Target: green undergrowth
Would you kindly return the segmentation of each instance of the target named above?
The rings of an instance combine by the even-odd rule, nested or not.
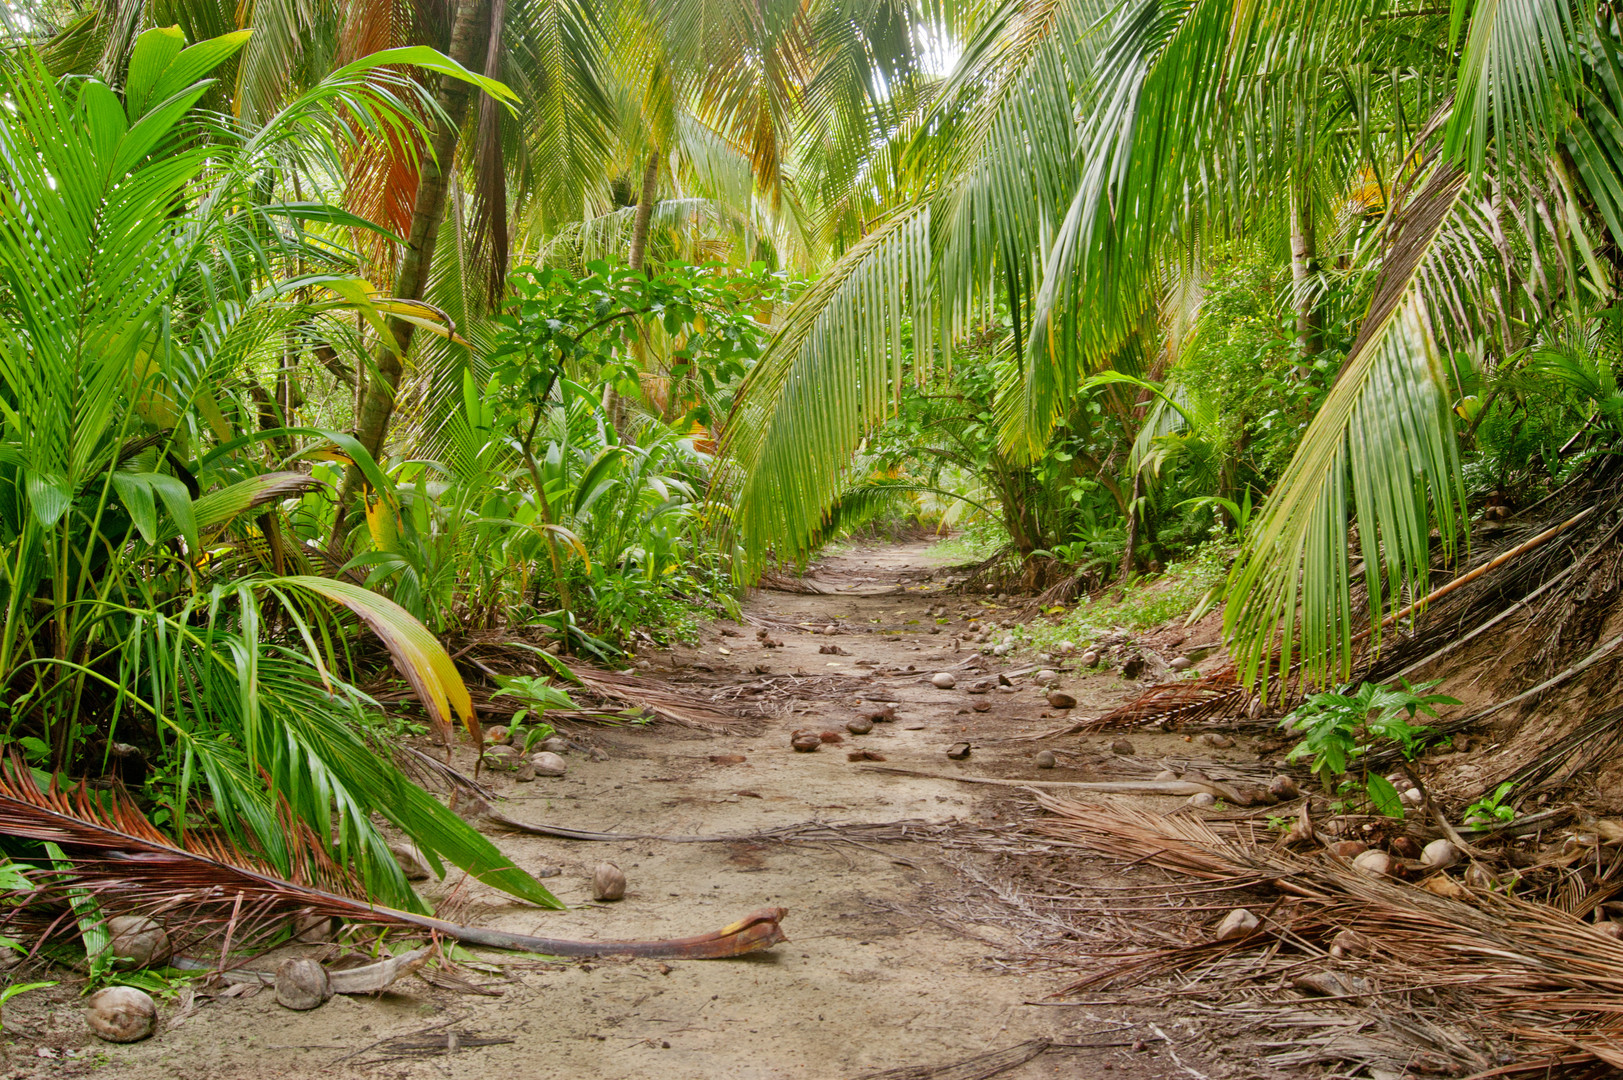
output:
[[[1043,616],[1014,630],[1015,646],[1037,652],[1053,652],[1066,640],[1080,649],[1111,632],[1140,632],[1175,619],[1185,618],[1223,583],[1235,552],[1231,544],[1214,541],[1195,550],[1187,560],[1169,566],[1163,574],[1134,578],[1125,589],[1110,588],[1095,596],[1083,596],[1072,604],[1052,606]]]

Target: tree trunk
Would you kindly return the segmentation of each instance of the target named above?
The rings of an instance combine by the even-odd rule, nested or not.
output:
[[[467,109],[471,86],[463,80],[443,75],[435,97],[447,120],[435,126],[431,138],[432,155],[421,160],[410,230],[394,279],[393,296],[420,301],[425,292],[444,209],[460,131]],[[389,318],[387,339],[378,343],[374,356],[375,376],[367,380],[356,418],[356,440],[376,459],[384,446],[395,403],[395,399],[415,328],[411,322]],[[468,69],[478,67],[480,45],[486,43],[482,22],[483,0],[459,0],[452,29],[448,56]],[[348,506],[362,481],[358,467],[348,468],[338,502],[333,538],[335,546],[339,540]]]
[[[660,165],[660,155],[657,150],[649,156],[634,220],[629,256],[629,268],[634,271],[644,270],[647,243],[653,209],[656,199]]]
[[[1316,271],[1316,235],[1310,195],[1306,182],[1298,180],[1294,185],[1290,204],[1291,250],[1293,290],[1293,302],[1296,312],[1296,334],[1301,356],[1315,356],[1321,349],[1321,317],[1308,288],[1309,280]]]
[[[1136,505],[1141,495],[1141,475],[1135,472],[1131,489],[1125,523],[1125,539],[1124,552],[1119,577],[1120,585],[1126,585],[1134,569],[1135,557],[1134,553],[1137,537],[1137,524]]]

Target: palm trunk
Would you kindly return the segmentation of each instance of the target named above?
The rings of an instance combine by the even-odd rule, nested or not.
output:
[[[647,243],[653,209],[656,199],[660,165],[660,154],[656,151],[649,156],[634,220],[629,256],[629,268],[634,271],[644,270]]]
[[[1125,587],[1134,569],[1135,559],[1134,551],[1137,539],[1137,516],[1135,512],[1141,493],[1141,474],[1135,472],[1133,479],[1128,505],[1125,524],[1125,541],[1123,557],[1119,577],[1119,583]]]
[[[1296,332],[1299,350],[1303,357],[1316,355],[1321,350],[1321,318],[1308,288],[1309,280],[1316,270],[1316,236],[1310,194],[1304,181],[1294,184],[1290,207],[1292,277],[1293,281],[1293,301],[1296,311]]]
[[[435,127],[431,139],[432,154],[421,161],[410,231],[394,278],[393,296],[420,301],[425,292],[444,209],[460,131],[466,113],[471,87],[463,80],[443,75],[435,97],[446,118]],[[406,357],[416,329],[412,323],[390,318],[387,338],[379,343],[374,356],[375,375],[366,382],[355,425],[356,439],[376,459],[384,446]],[[476,68],[479,60],[479,46],[485,43],[482,0],[459,0],[452,29],[449,56],[468,69]],[[333,538],[337,544],[348,507],[362,481],[358,468],[351,466],[347,471],[337,507]]]

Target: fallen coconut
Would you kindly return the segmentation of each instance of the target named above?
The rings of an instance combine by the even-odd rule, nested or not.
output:
[[[1369,849],[1353,859],[1353,867],[1361,872],[1373,877],[1389,877],[1393,864],[1392,857],[1385,852],[1378,849]]]
[[[1113,754],[1120,756],[1133,756],[1136,752],[1133,744],[1129,741],[1125,739],[1120,739],[1115,741],[1110,745],[1110,749]]]
[[[1331,854],[1340,858],[1349,860],[1354,859],[1369,850],[1368,844],[1361,841],[1351,840],[1335,841],[1327,845],[1326,850]]]
[[[1436,839],[1427,844],[1421,852],[1420,859],[1423,866],[1431,870],[1440,870],[1451,866],[1458,862],[1460,857],[1459,849],[1447,839]]]
[[[1286,833],[1284,840],[1285,846],[1292,846],[1305,843],[1311,843],[1316,837],[1309,811],[1309,804],[1304,802],[1297,819]]]
[[[1082,664],[1087,667],[1092,667],[1097,666],[1100,661],[1100,653],[1091,650],[1082,653],[1079,659]]]
[[[1269,791],[1276,799],[1283,801],[1298,798],[1301,794],[1297,783],[1294,778],[1283,774],[1277,774],[1270,780]]]
[[[131,1043],[147,1038],[153,1033],[157,1014],[156,1004],[148,994],[134,987],[122,986],[111,986],[96,992],[87,1001],[86,1022],[92,1033],[103,1040],[120,1043]]]
[[[564,758],[557,754],[549,751],[543,751],[532,756],[530,760],[538,776],[556,777],[565,775],[569,766]]]
[[[124,969],[149,967],[160,964],[171,955],[170,939],[162,926],[151,918],[125,915],[108,918],[106,928],[110,936],[109,950],[114,967]]]
[[[991,705],[988,701],[978,700],[971,704],[972,710],[977,713],[984,713],[990,711]]]
[[[1401,802],[1409,806],[1420,806],[1424,801],[1424,797],[1421,791],[1417,788],[1411,788],[1401,792],[1399,797]]]
[[[510,728],[503,726],[493,726],[485,729],[483,733],[484,741],[487,746],[503,745],[509,743],[511,738]]]
[[[1215,796],[1210,792],[1199,792],[1190,796],[1187,804],[1192,807],[1199,808],[1211,808],[1215,806],[1216,802]]]
[[[537,776],[535,768],[531,761],[526,759],[521,761],[514,773],[514,781],[521,783],[533,782]]]
[[[1035,757],[1035,764],[1037,768],[1044,769],[1051,769],[1057,767],[1057,758],[1054,752],[1050,750],[1042,750]]]
[[[293,919],[291,928],[293,941],[304,944],[318,944],[332,942],[337,936],[341,924],[337,918],[306,912],[297,916]]]
[[[275,978],[275,996],[278,1003],[292,1010],[307,1011],[318,1007],[331,998],[333,992],[329,976],[325,968],[313,959],[299,957],[287,960],[277,970]]]
[[[1224,941],[1248,936],[1260,926],[1260,919],[1247,909],[1238,908],[1229,912],[1218,925],[1215,934],[1216,941]]]
[[[874,722],[870,719],[866,717],[861,717],[847,722],[846,727],[847,731],[856,735],[865,735],[871,733],[874,727]]]
[[[791,746],[795,751],[804,753],[815,752],[821,747],[822,741],[817,733],[797,730],[791,734]]]
[[[1490,890],[1498,886],[1498,880],[1496,876],[1480,863],[1473,861],[1467,868],[1465,874],[1465,883],[1475,889],[1484,890]]]
[[[1422,849],[1416,841],[1407,836],[1398,836],[1391,841],[1390,847],[1392,854],[1407,860],[1416,860],[1422,858]]]
[[[1037,671],[1034,677],[1035,683],[1040,686],[1045,686],[1053,683],[1057,681],[1059,677],[1058,672],[1047,668]]]
[[[1179,656],[1170,661],[1169,666],[1173,671],[1183,671],[1188,669],[1193,666],[1193,662],[1187,657],[1183,656]]]
[[[1232,739],[1219,733],[1208,732],[1200,735],[1197,740],[1201,744],[1212,748],[1221,749],[1233,748],[1234,744]]]
[[[951,672],[939,672],[931,675],[931,683],[936,687],[942,689],[952,689],[956,684],[956,678]]]
[[[1176,771],[1169,769],[1163,769],[1154,775],[1152,779],[1159,781],[1174,781],[1180,779],[1180,775]]]
[[[1349,956],[1366,956],[1372,953],[1375,947],[1373,940],[1355,931],[1343,930],[1335,935],[1331,942],[1330,951],[1331,956],[1337,959],[1343,959]]]
[[[1072,655],[1076,649],[1074,643],[1068,640],[1062,640],[1056,644],[1056,652],[1060,655]]]
[[[426,860],[416,846],[409,842],[402,841],[388,844],[388,848],[401,870],[407,881],[419,881],[428,880],[432,875]]]
[[[626,887],[626,878],[622,871],[614,864],[602,861],[595,869],[592,881],[592,890],[594,899],[600,901],[616,901],[624,898]]]
[[[548,737],[540,743],[539,750],[560,755],[566,754],[569,747],[567,740],[557,735]]]
[[[1050,706],[1057,709],[1069,709],[1074,707],[1077,702],[1074,696],[1066,692],[1058,690],[1051,690],[1047,695],[1047,700]]]

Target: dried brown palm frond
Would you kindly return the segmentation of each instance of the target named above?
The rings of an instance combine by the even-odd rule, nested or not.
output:
[[[756,734],[765,725],[762,718],[734,709],[726,709],[700,699],[696,696],[649,677],[602,670],[582,665],[570,665],[570,671],[582,687],[600,698],[625,708],[643,710],[660,721],[711,733]]]
[[[1315,993],[1328,986],[1367,1011],[1415,1009],[1414,988],[1439,996],[1450,1023],[1471,1035],[1452,1048],[1432,1046],[1424,1052],[1442,1055],[1456,1069],[1480,1071],[1502,1063],[1480,1049],[1494,1045],[1570,1068],[1623,1067],[1623,1015],[1616,1006],[1623,992],[1623,943],[1565,911],[1494,892],[1475,893],[1453,882],[1442,893],[1391,879],[1369,877],[1325,853],[1304,856],[1259,844],[1247,825],[1233,824],[1224,831],[1186,815],[1160,816],[1140,810],[1037,795],[1050,816],[1031,823],[1031,831],[1049,840],[1136,863],[1147,863],[1200,881],[1280,894],[1259,933],[1219,942],[1202,929],[1185,945],[1144,949],[1102,960],[1075,988],[1170,976],[1243,995],[1296,979],[1308,968],[1328,972]],[[1327,951],[1333,937],[1350,928],[1376,944],[1372,954],[1354,963],[1332,963]],[[1279,1008],[1297,1008],[1300,999],[1286,999]]]
[[[716,932],[684,939],[636,942],[578,942],[471,927],[373,904],[360,896],[357,885],[331,862],[318,838],[289,824],[288,841],[298,846],[299,881],[281,878],[261,859],[217,833],[192,829],[179,844],[155,828],[121,790],[94,792],[82,785],[70,792],[40,790],[26,766],[12,759],[0,762],[0,834],[59,845],[72,867],[35,874],[36,890],[10,896],[9,918],[15,919],[43,908],[62,908],[73,891],[93,896],[106,914],[141,914],[163,922],[177,951],[195,948],[212,937],[223,936],[222,956],[234,941],[242,948],[299,914],[340,918],[350,922],[430,934],[488,947],[567,956],[623,955],[696,959],[726,958],[766,949],[785,939],[779,924],[786,910],[765,907]],[[59,912],[46,931],[68,925]]]

